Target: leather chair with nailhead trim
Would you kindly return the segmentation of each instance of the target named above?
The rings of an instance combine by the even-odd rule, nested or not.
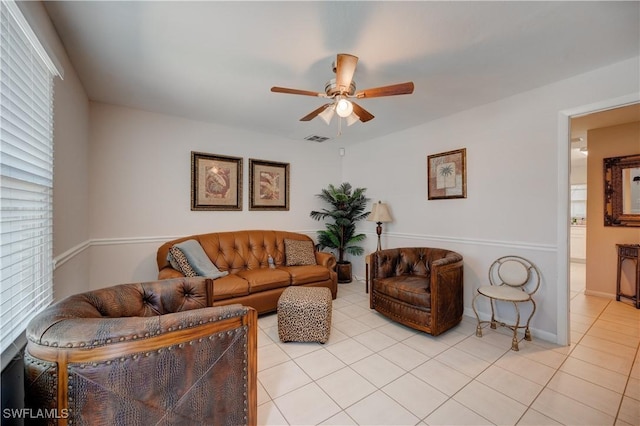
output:
[[[47,424],[127,425],[146,424],[180,425],[227,424],[232,425],[257,424],[257,341],[257,315],[255,309],[237,304],[217,307],[207,307],[207,290],[211,284],[208,279],[198,277],[119,285],[72,296],[48,307],[31,321],[27,329],[28,343],[25,352],[25,407],[55,413],[58,418],[45,420]]]

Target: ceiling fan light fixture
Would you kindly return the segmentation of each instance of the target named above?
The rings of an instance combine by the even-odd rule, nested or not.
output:
[[[347,117],[345,119],[348,127],[355,123],[360,119],[360,117],[354,113],[352,113]]]
[[[335,110],[335,105],[331,105],[326,108],[320,113],[317,115],[328,125],[329,125],[333,116],[334,116]]]
[[[345,118],[349,117],[353,112],[353,104],[348,100],[343,97],[341,97],[336,103],[336,112],[340,117]]]

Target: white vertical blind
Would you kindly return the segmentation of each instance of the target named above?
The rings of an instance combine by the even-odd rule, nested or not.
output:
[[[15,3],[2,0],[0,6],[0,280],[0,349],[3,354],[24,331],[29,321],[53,300],[52,279],[53,271],[52,250],[53,241],[52,230],[53,142],[53,78],[57,73],[46,60],[46,54],[26,23]]]

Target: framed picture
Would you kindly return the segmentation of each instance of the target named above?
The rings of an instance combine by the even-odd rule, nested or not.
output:
[[[249,159],[249,178],[250,182],[249,191],[249,210],[289,210],[289,163],[282,163],[253,159]]]
[[[242,210],[242,158],[223,156],[198,152],[191,152],[191,210]]]
[[[466,148],[461,149],[432,155],[428,155],[427,164],[428,168],[427,175],[428,200],[459,198],[466,198]]]

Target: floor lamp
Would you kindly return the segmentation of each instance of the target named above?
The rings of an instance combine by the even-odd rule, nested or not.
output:
[[[367,221],[377,222],[376,232],[378,237],[377,247],[377,251],[381,251],[381,243],[382,223],[392,222],[392,218],[389,212],[387,204],[378,201],[378,203],[373,203],[371,213],[368,217]]]

